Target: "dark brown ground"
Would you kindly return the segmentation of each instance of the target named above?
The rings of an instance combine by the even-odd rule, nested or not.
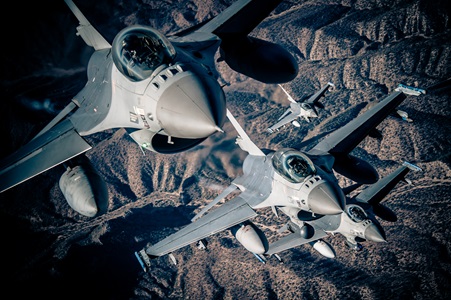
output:
[[[248,252],[226,231],[209,238],[209,249],[206,253],[190,246],[173,253],[179,262],[178,266],[171,265],[167,257],[156,259],[151,273],[143,273],[133,254],[148,242],[154,243],[186,224],[196,211],[210,201],[240,173],[245,153],[234,144],[235,131],[229,122],[224,126],[225,134],[216,134],[194,149],[177,155],[148,154],[144,155],[123,130],[113,130],[87,138],[95,147],[87,154],[107,181],[110,195],[110,211],[102,217],[89,219],[72,212],[56,184],[63,169],[55,168],[0,195],[0,213],[2,241],[2,289],[4,294],[12,293],[14,298],[40,296],[51,299],[306,299],[451,299],[451,165],[450,154],[451,120],[450,89],[432,87],[425,96],[407,98],[400,106],[414,121],[410,124],[390,115],[378,128],[383,139],[366,138],[353,153],[375,164],[382,177],[391,172],[403,161],[413,162],[423,169],[422,173],[408,173],[413,185],[400,183],[384,202],[398,214],[396,223],[381,222],[387,233],[388,244],[365,243],[364,251],[357,253],[347,249],[340,234],[326,239],[335,249],[337,257],[333,260],[322,257],[307,245],[281,253],[284,265],[271,260],[264,266]],[[303,141],[320,137],[350,120],[364,110],[369,102],[380,100],[400,83],[427,88],[451,78],[451,15],[445,1],[332,1],[285,1],[252,33],[261,38],[280,43],[294,54],[299,63],[300,72],[296,79],[283,85],[295,98],[315,91],[330,80],[337,86],[323,101],[326,109],[320,112],[320,118],[299,128],[287,127],[275,135],[264,132],[288,106],[285,94],[275,85],[265,85],[234,72],[223,63],[218,64],[228,100],[228,106],[257,145],[263,148],[304,147]],[[85,66],[91,52],[75,34],[76,22],[63,2],[44,12],[36,2],[24,12],[25,4],[17,5],[17,10],[3,11],[4,47],[2,69],[1,133],[4,139],[0,153],[3,157],[18,148],[43,127],[85,84]],[[110,42],[125,25],[137,23],[152,25],[166,34],[197,23],[221,11],[234,1],[105,1],[76,1],[87,17]],[[286,219],[279,220],[269,211],[263,210],[255,222],[271,238]],[[45,103],[46,98],[50,106],[32,109],[31,103]],[[352,183],[339,176],[342,187]],[[25,26],[25,31],[16,27],[18,22]]]

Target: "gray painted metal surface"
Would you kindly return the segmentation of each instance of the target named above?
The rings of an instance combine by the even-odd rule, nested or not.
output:
[[[17,153],[6,158],[0,162],[0,193],[23,182],[45,171],[70,159],[91,149],[91,147],[74,129],[72,123],[68,120],[66,120],[52,128],[41,135],[22,148]]]

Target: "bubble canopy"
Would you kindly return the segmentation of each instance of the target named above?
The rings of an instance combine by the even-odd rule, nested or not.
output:
[[[295,183],[299,183],[303,181],[307,177],[316,173],[316,170],[312,161],[304,154],[298,151],[293,149],[287,148],[275,152],[272,158],[272,163],[277,173],[289,181]]]
[[[354,205],[349,205],[347,209],[347,213],[350,218],[355,222],[359,222],[363,221],[367,219],[367,216],[364,210],[360,206]]]
[[[169,64],[176,57],[176,52],[173,46],[165,36],[151,27],[139,25],[135,25],[124,29],[118,33],[113,42],[112,49],[113,61],[120,72],[129,79],[134,82],[143,80],[151,76],[154,70],[163,64]]]

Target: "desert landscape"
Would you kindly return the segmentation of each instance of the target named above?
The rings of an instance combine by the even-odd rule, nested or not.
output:
[[[296,100],[313,93],[328,82],[336,84],[322,101],[325,107],[311,123],[300,121],[301,127],[287,126],[276,133],[265,132],[289,106],[286,96],[276,84],[264,84],[233,71],[223,62],[217,62],[229,109],[258,147],[277,150],[286,147],[307,149],[331,131],[345,124],[367,109],[369,104],[384,98],[401,83],[425,89],[425,95],[407,97],[400,106],[414,122],[408,123],[395,115],[387,117],[378,127],[381,137],[367,137],[352,153],[374,164],[381,176],[389,174],[404,161],[414,163],[424,171],[407,174],[413,184],[399,183],[383,202],[398,214],[397,222],[380,221],[387,235],[387,243],[364,242],[364,251],[356,252],[346,247],[343,235],[329,236],[325,239],[336,251],[336,259],[325,258],[307,244],[281,253],[282,264],[273,258],[263,265],[227,231],[209,237],[207,252],[190,245],[173,253],[179,265],[172,265],[167,256],[153,260],[151,272],[144,273],[133,253],[149,243],[155,243],[187,224],[198,211],[212,200],[239,175],[246,153],[235,144],[236,132],[227,120],[223,133],[217,133],[193,149],[177,154],[143,153],[123,129],[111,130],[85,137],[94,148],[86,153],[109,186],[109,209],[107,214],[92,219],[78,214],[69,207],[58,187],[58,181],[64,169],[61,165],[0,194],[0,216],[2,232],[2,289],[13,298],[42,297],[49,299],[396,299],[451,299],[451,107],[450,103],[451,53],[451,14],[447,1],[324,0],[320,1],[284,1],[251,34],[260,38],[279,43],[294,55],[299,65],[298,77],[282,85]],[[13,4],[13,9],[2,12],[5,51],[2,66],[1,134],[4,138],[0,152],[0,157],[5,157],[26,143],[55,116],[86,83],[86,66],[92,51],[75,33],[78,23],[62,0],[51,8],[38,4]],[[118,31],[131,24],[150,25],[167,35],[201,22],[223,11],[234,0],[92,1],[74,1],[92,24],[111,42]],[[272,241],[287,219],[275,217],[270,209],[261,211],[254,221]],[[352,185],[351,181],[337,174],[341,187]]]

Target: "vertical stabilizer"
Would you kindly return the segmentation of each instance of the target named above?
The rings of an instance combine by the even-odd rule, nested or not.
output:
[[[100,50],[104,49],[111,48],[111,46],[105,39],[90,23],[78,8],[73,2],[72,0],[65,0],[66,3],[78,20],[80,24],[77,28],[77,35],[81,36],[87,45],[92,46],[96,50]]]
[[[235,128],[239,135],[236,140],[236,142],[240,147],[243,150],[247,152],[251,155],[260,156],[265,156],[265,154],[254,144],[246,133],[228,109],[227,110],[227,116],[230,121]]]

